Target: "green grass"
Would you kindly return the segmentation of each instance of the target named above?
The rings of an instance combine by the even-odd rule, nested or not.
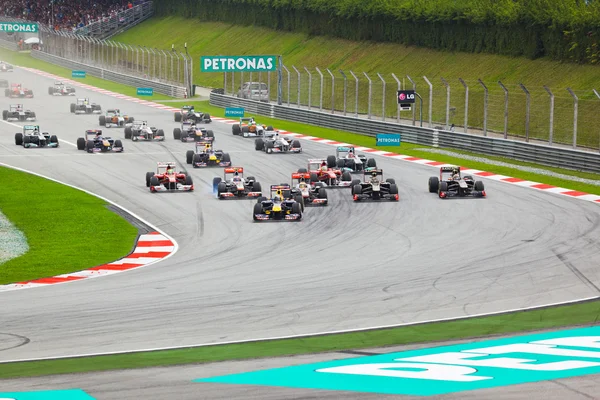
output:
[[[0,167],[0,172],[13,189],[0,196],[0,211],[26,236],[30,250],[21,256],[0,264],[0,284],[12,283],[57,275],[81,270],[117,260],[131,251],[137,236],[137,229],[120,216],[108,209],[106,202],[83,192],[36,176],[4,167]],[[102,244],[96,246],[99,240]]]
[[[185,41],[194,60],[194,80],[197,85],[223,88],[223,73],[200,73],[199,63],[201,55],[277,54],[283,56],[284,64],[291,69],[291,101],[295,103],[297,95],[297,75],[291,68],[292,64],[302,71],[302,104],[306,105],[308,98],[308,76],[303,69],[304,65],[313,71],[312,92],[312,106],[319,103],[320,79],[313,67],[319,67],[325,76],[323,108],[330,109],[331,79],[325,69],[329,68],[336,77],[336,109],[343,106],[343,82],[339,69],[345,70],[349,80],[347,97],[348,109],[354,111],[354,79],[347,73],[351,69],[361,78],[359,112],[366,114],[368,85],[362,73],[367,72],[373,80],[372,97],[372,114],[379,116],[382,112],[382,85],[376,73],[380,72],[386,81],[386,115],[393,118],[396,114],[395,97],[396,83],[390,73],[395,73],[407,86],[412,87],[405,76],[409,74],[416,82],[418,91],[423,97],[423,115],[427,119],[429,99],[428,87],[422,77],[427,76],[433,85],[433,119],[438,124],[445,123],[446,90],[441,81],[442,76],[451,86],[451,122],[462,127],[464,112],[464,90],[457,78],[463,78],[470,87],[469,104],[469,126],[479,128],[483,126],[483,90],[477,80],[482,79],[489,88],[488,130],[502,132],[504,120],[504,92],[497,82],[502,81],[509,90],[509,133],[523,136],[525,132],[525,94],[517,84],[523,83],[531,93],[530,137],[546,141],[549,134],[549,97],[543,88],[545,84],[555,92],[554,142],[571,143],[573,128],[573,99],[565,88],[571,87],[579,97],[578,144],[596,149],[600,148],[600,138],[595,127],[600,126],[599,101],[592,92],[600,80],[600,70],[597,66],[558,62],[545,59],[532,60],[524,58],[484,54],[445,52],[390,43],[356,42],[340,39],[279,31],[255,26],[246,26],[215,22],[207,22],[173,16],[165,18],[153,18],[115,37],[117,41],[168,50],[173,45],[182,52]],[[284,71],[283,96],[287,100],[287,76]],[[271,74],[271,85],[275,85],[277,75]],[[239,84],[242,78],[238,72],[234,80]],[[258,80],[258,74],[254,72],[252,80]],[[403,116],[408,119],[411,114],[404,111]],[[246,72],[244,82],[251,78]],[[260,79],[266,83],[266,73]]]
[[[570,325],[583,325],[596,324],[600,313],[600,301],[592,301],[580,304],[555,307],[545,309],[449,322],[432,323],[405,327],[293,339],[278,340],[149,352],[53,360],[0,364],[0,378],[12,378],[137,368],[192,364],[232,360],[248,359],[340,351],[352,349],[390,346],[421,342],[429,342],[461,339],[562,327]]]
[[[593,185],[524,171],[516,168],[503,167],[440,154],[431,153],[420,149],[427,148],[427,146],[408,143],[402,143],[400,147],[389,146],[378,146],[377,149],[422,158],[443,162],[481,170],[490,171],[500,174],[571,189],[594,194],[600,195],[600,186]],[[261,116],[256,119],[261,123],[272,125],[278,129],[314,136],[367,147],[375,148],[375,138],[357,134],[326,128],[270,118]],[[498,157],[486,156],[485,158],[517,165],[540,168],[575,177],[581,177],[600,181],[600,174],[588,173],[559,168],[555,168]],[[196,109],[204,111],[218,117],[224,117],[224,109],[210,105],[208,101],[194,102]],[[190,103],[188,102],[175,102],[163,103],[176,108]],[[458,150],[448,149],[465,155],[482,156]]]
[[[128,86],[116,83],[111,81],[98,78],[89,75],[85,78],[71,78],[72,71],[68,69],[40,60],[33,58],[29,53],[23,52],[15,52],[0,48],[0,59],[18,66],[33,68],[57,75],[61,77],[75,80],[85,84],[98,87],[133,97],[151,101],[172,99],[171,97],[160,94],[155,94],[152,96],[138,96],[136,92],[136,87]],[[26,86],[27,82],[21,82]]]

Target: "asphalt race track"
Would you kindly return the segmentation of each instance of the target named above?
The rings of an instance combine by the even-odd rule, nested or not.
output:
[[[1,97],[1,110],[18,101],[35,111],[42,130],[57,134],[62,146],[57,149],[25,149],[14,144],[15,126],[0,122],[0,161],[41,173],[100,194],[137,213],[175,238],[181,249],[167,261],[126,273],[62,285],[0,293],[2,324],[0,339],[0,361],[228,341],[349,329],[484,313],[590,297],[600,294],[599,205],[486,180],[487,199],[456,199],[444,201],[427,192],[427,178],[437,172],[434,168],[378,157],[378,165],[400,185],[400,202],[353,204],[349,189],[330,190],[330,207],[308,209],[302,222],[253,223],[251,200],[218,201],[212,193],[212,178],[223,174],[221,168],[191,170],[196,192],[151,194],[145,184],[145,172],[154,170],[158,161],[175,161],[185,167],[185,152],[194,145],[173,140],[172,129],[177,126],[170,111],[163,111],[77,88],[77,97],[88,97],[105,109],[114,107],[165,130],[167,141],[160,143],[124,141],[124,154],[86,154],[73,145],[86,129],[99,128],[98,116],[75,115],[68,113],[73,97],[51,97],[46,90],[54,81],[18,69],[7,78],[33,88],[36,97],[20,101]],[[209,127],[217,133],[215,147],[230,152],[234,165],[246,167],[246,175],[255,175],[263,187],[289,181],[291,172],[306,165],[306,158],[324,157],[335,152],[333,146],[303,141],[304,153],[271,155],[254,151],[253,140],[231,136],[231,126],[215,122]],[[102,246],[102,237],[89,238],[90,246]],[[109,130],[113,137],[123,138],[123,129]],[[0,195],[11,193],[8,184]]]

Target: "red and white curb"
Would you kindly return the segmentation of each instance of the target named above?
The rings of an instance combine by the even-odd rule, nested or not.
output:
[[[154,230],[150,233],[141,235],[137,238],[134,250],[126,256],[116,261],[90,268],[85,270],[32,280],[3,285],[0,285],[0,292],[41,287],[78,281],[110,275],[144,267],[161,261],[173,255],[178,249],[177,243],[166,234],[138,216],[115,203],[101,196],[80,188],[46,176],[0,162],[0,166],[6,167],[24,172],[59,183],[84,192],[105,201],[122,210]]]
[[[487,179],[546,192],[577,199],[596,203],[600,203],[600,196],[583,192],[532,181],[525,180],[461,166],[461,171]],[[180,111],[180,109],[171,107],[165,105],[128,96],[98,88],[31,68],[23,68],[23,69],[37,74],[43,76],[51,78],[90,90],[155,108],[170,111]],[[450,165],[445,163],[379,150],[366,147],[360,147],[356,146],[357,150],[375,155],[439,168],[441,166]],[[301,134],[280,130],[279,132],[293,137],[299,139],[336,146],[353,145],[332,140],[309,136]],[[234,124],[240,122],[238,121],[224,118],[212,117],[213,120],[227,124]]]

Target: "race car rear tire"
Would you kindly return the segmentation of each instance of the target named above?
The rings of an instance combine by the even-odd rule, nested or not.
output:
[[[291,143],[291,148],[301,148],[301,144],[299,140],[293,140]]]
[[[393,184],[390,184],[390,194],[395,195],[399,193],[397,185],[395,183],[391,183]]]
[[[257,214],[262,214],[263,212],[263,208],[261,203],[259,202],[258,202],[254,205],[253,214],[253,220],[255,221],[259,221],[256,217]]]
[[[102,115],[100,116],[99,117],[99,125],[102,126],[106,126],[106,116]]]
[[[318,198],[321,199],[327,199],[328,197],[327,192],[325,188],[320,188],[318,192]]]
[[[296,171],[299,173],[306,173],[308,172],[306,168],[300,168]]]
[[[80,150],[85,150],[85,148],[86,142],[84,138],[78,138],[77,141],[77,149]]]
[[[193,159],[195,154],[193,150],[188,150],[186,153],[186,163],[188,164],[192,164]]]
[[[182,116],[181,112],[175,112],[174,115],[174,121],[177,122],[181,122],[182,118]]]
[[[358,179],[354,179],[353,181],[352,179],[351,186],[353,187],[358,184],[360,184],[360,180]]]
[[[352,189],[352,194],[354,195],[358,195],[362,194],[362,186],[359,184],[355,185],[354,185]]]
[[[232,125],[232,134],[235,135],[239,135],[241,133],[241,129],[239,124],[236,124]]]
[[[191,176],[187,175],[185,177],[185,185],[193,185],[193,180]]]
[[[113,144],[113,147],[121,148],[123,149],[122,141],[120,140],[115,140]]]
[[[366,166],[369,168],[376,168],[376,160],[373,158],[368,158],[367,161]]]
[[[309,180],[312,184],[312,182],[317,182],[319,181],[318,176],[316,173],[311,173],[310,176]]]
[[[395,184],[395,182],[396,184],[395,179],[391,178],[387,178],[386,181],[387,182],[391,184]]]
[[[231,159],[229,153],[223,153],[222,157],[221,162],[224,162],[231,163]]]
[[[260,183],[255,181],[252,185],[252,191],[257,192],[262,192],[262,188]]]
[[[298,214],[301,216],[297,219],[301,219],[302,215],[302,211],[301,206],[299,203],[296,203],[292,204],[292,213],[297,214]]]
[[[146,175],[146,186],[149,187],[150,187],[151,178],[154,177],[154,172],[147,172]]]
[[[474,186],[474,190],[477,191],[484,191],[484,185],[482,181],[475,181]]]
[[[342,174],[341,179],[343,181],[350,181],[352,180],[352,176],[351,175],[348,171],[344,171]]]
[[[55,135],[51,135],[50,138],[49,142],[52,143],[56,143],[58,145],[59,142],[57,136]]]
[[[179,128],[174,128],[173,132],[173,136],[175,140],[180,140],[181,138],[181,129]]]
[[[160,140],[164,140],[165,136],[164,131],[162,129],[158,129],[156,133],[156,137],[161,138],[163,138]]]
[[[337,160],[335,156],[331,155],[329,156],[327,156],[327,167],[330,168],[335,168],[337,165]]]
[[[88,140],[86,143],[86,151],[89,153],[93,153],[94,145],[94,141],[92,140]]]
[[[75,113],[76,105],[73,103],[71,103],[70,106],[70,111],[71,113]]]
[[[255,150],[260,151],[264,149],[264,141],[261,139],[256,139],[255,142]]]
[[[228,192],[227,191],[227,185],[223,182],[219,182],[217,186],[217,194],[220,199],[221,192],[222,193]]]
[[[429,180],[428,184],[429,192],[432,193],[437,193],[439,188],[439,178],[437,177],[430,177]]]
[[[150,186],[159,186],[160,184],[160,183],[157,177],[153,175],[150,179]]]
[[[16,133],[15,136],[15,144],[18,145],[22,145],[23,143],[23,134],[21,133]]]

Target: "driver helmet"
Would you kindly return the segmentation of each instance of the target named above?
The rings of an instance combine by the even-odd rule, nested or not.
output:
[[[303,178],[299,183],[298,186],[300,189],[304,189],[308,186],[307,185]]]
[[[97,138],[101,136],[101,132],[96,132],[96,136]]]
[[[166,170],[166,174],[169,175],[173,175],[174,173],[174,171],[172,165],[168,165]]]
[[[327,171],[327,164],[324,160],[321,164],[320,168],[323,172]]]
[[[454,174],[452,177],[453,180],[460,180],[460,175],[458,174]]]
[[[280,190],[278,190],[275,195],[273,199],[273,202],[277,204],[281,203],[282,201],[282,195]]]
[[[372,171],[371,174],[372,177],[375,178],[377,177],[377,171]]]

